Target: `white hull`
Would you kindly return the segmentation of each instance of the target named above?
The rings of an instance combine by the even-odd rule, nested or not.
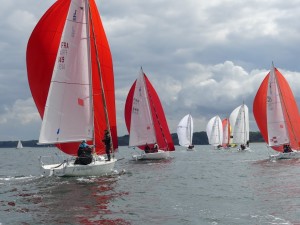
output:
[[[158,150],[158,152],[150,153],[143,153],[139,155],[134,155],[132,156],[134,160],[158,160],[165,159],[169,158],[169,151]]]
[[[281,152],[277,154],[273,155],[270,155],[270,160],[286,159],[295,159],[300,158],[300,152],[298,151],[292,151],[294,152],[281,153]]]
[[[59,164],[50,164],[46,165],[41,162],[41,166],[44,171],[44,174],[58,176],[103,176],[112,174],[115,163],[118,159],[111,159],[110,161],[106,161],[101,159],[93,160],[93,162],[87,165],[74,164],[75,160],[76,159],[72,159],[70,160],[66,160],[63,162]]]

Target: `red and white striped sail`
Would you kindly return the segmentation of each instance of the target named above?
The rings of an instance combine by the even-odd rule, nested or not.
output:
[[[143,150],[146,143],[150,144],[156,142],[161,150],[175,151],[175,148],[173,142],[167,123],[163,109],[161,103],[157,94],[147,77],[141,69],[138,79],[133,83],[133,84],[128,94],[125,105],[125,120],[127,128],[129,132],[130,138],[130,146],[137,146]],[[153,144],[148,146],[153,147]]]
[[[117,135],[113,68],[110,50],[97,7],[94,0],[57,0],[49,9],[40,20],[33,31],[28,42],[26,58],[27,64],[28,79],[32,95],[38,110],[43,120],[40,137],[40,143],[56,143],[59,148],[66,153],[76,156],[79,143],[82,139],[94,139],[97,154],[105,154],[105,147],[102,141],[104,130],[109,128],[112,136],[113,147],[117,149]]]
[[[283,144],[290,144],[291,148],[295,150],[299,150],[300,134],[300,117],[296,101],[287,81],[278,70],[272,65],[271,71],[266,76],[258,90],[253,103],[253,111],[255,119],[265,141],[274,149],[281,152],[283,149]]]

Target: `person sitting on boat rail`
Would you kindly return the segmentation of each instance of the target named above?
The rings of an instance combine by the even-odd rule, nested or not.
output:
[[[292,151],[292,150],[289,144],[285,144],[284,146],[283,144],[283,153],[293,152]]]
[[[159,147],[157,143],[155,143],[153,148],[153,152],[158,152]]]
[[[145,153],[150,153],[150,148],[148,144],[146,142],[146,144],[144,149]]]
[[[92,161],[92,145],[88,145],[86,142],[86,140],[84,140],[80,143],[77,154],[78,156],[75,161],[74,164],[78,164],[85,165],[90,164]]]
[[[105,130],[104,137],[105,138],[101,141],[104,142],[106,148],[107,160],[108,161],[112,160],[111,159],[110,150],[111,152],[111,138],[108,130]]]

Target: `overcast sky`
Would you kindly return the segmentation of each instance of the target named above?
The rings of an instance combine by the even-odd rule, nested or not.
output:
[[[253,132],[258,130],[252,114],[253,99],[261,82],[269,71],[272,61],[289,82],[298,103],[300,99],[300,19],[300,0],[212,0],[208,1],[190,0],[179,1],[171,0],[152,0],[148,1],[132,0],[96,0],[112,52],[115,76],[118,136],[128,134],[124,121],[124,104],[129,89],[136,78],[141,66],[155,88],[161,100],[171,132],[175,133],[178,122],[186,113],[191,113],[194,119],[194,132],[203,131],[209,119],[214,116],[227,117],[232,110],[244,102],[250,109],[250,128]],[[1,0],[0,15],[0,140],[25,140],[38,139],[41,124],[41,120],[32,99],[28,84],[25,58],[27,42],[34,27],[43,14],[56,1],[52,0]]]

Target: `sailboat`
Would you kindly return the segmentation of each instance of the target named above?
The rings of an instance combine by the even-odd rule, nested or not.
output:
[[[222,120],[223,133],[223,137],[222,144],[223,148],[230,148],[230,123],[228,118],[226,118]]]
[[[169,152],[175,150],[174,144],[171,136],[160,100],[154,88],[146,75],[141,68],[138,77],[132,86],[128,94],[125,105],[125,120],[127,129],[129,133],[129,147],[137,147],[143,151],[141,154],[133,155],[134,160],[163,159],[169,158]],[[147,154],[144,150],[146,145],[149,146],[150,150]],[[153,150],[155,145],[158,145],[158,149]]]
[[[231,115],[231,119],[230,123],[232,124],[232,129],[233,143],[234,143],[240,146],[241,147],[237,150],[250,150],[249,143],[249,110],[247,106],[243,102],[243,104],[234,109]]]
[[[45,172],[59,176],[101,176],[111,173],[117,160],[114,157],[114,152],[118,146],[117,139],[116,116],[114,86],[114,77],[111,53],[98,10],[94,0],[57,0],[46,12],[35,27],[29,39],[26,56],[28,79],[31,92],[37,108],[42,119],[42,124],[39,139],[39,144],[54,144],[63,152],[71,156],[68,159],[58,163],[46,164],[41,160],[41,165]],[[94,147],[93,162],[87,165],[74,164],[80,142],[84,140]],[[109,162],[104,159],[105,147],[102,141],[106,129],[109,133],[111,138],[112,153],[113,157]]]
[[[210,119],[206,127],[206,132],[208,137],[208,141],[210,145],[214,146],[215,149],[221,149],[222,147],[223,135],[223,131],[222,122],[219,116],[214,116],[214,117]]]
[[[23,147],[21,140],[19,140],[17,144],[16,150],[17,149],[22,149]]]
[[[187,150],[194,150],[194,145],[192,144],[193,132],[193,119],[191,115],[189,114],[187,114],[181,119],[177,127],[177,133],[179,141],[179,145],[182,146],[187,147]]]
[[[300,145],[299,147],[300,139],[300,117],[296,101],[288,83],[281,73],[279,71],[273,64],[270,71],[265,78],[260,86],[254,99],[253,108],[254,117],[264,139],[268,145],[270,147],[274,150],[279,152],[278,154],[270,155],[270,159],[281,159],[300,158]]]

